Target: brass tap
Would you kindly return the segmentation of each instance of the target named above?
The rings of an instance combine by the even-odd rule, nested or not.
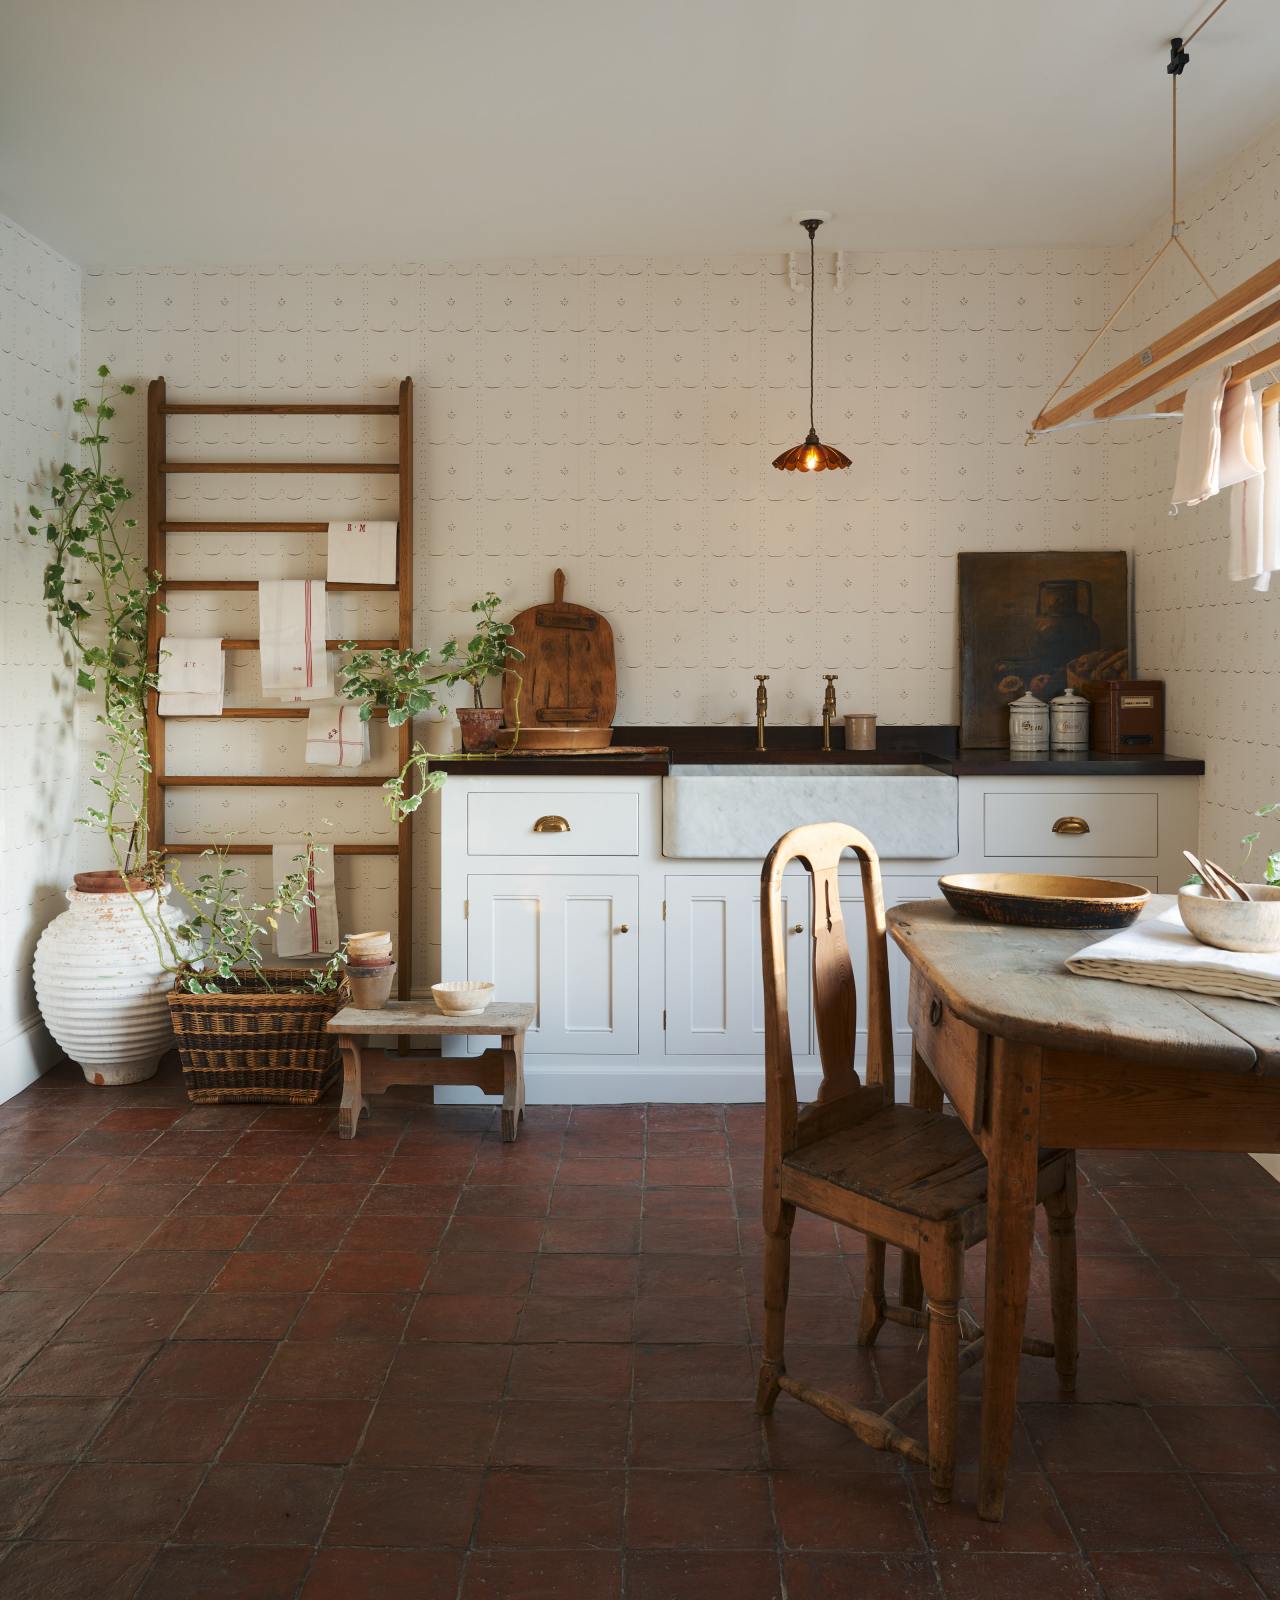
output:
[[[822,750],[829,753],[831,747],[830,739],[832,722],[837,714],[837,706],[833,684],[839,679],[837,674],[824,674],[826,685],[822,709],[822,727],[823,731]]]
[[[768,679],[768,674],[755,674],[757,684],[756,699],[756,748],[760,751],[765,751],[765,725],[768,706],[767,697],[767,692],[764,686]]]

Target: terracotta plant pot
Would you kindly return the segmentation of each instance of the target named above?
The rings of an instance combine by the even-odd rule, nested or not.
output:
[[[159,894],[138,878],[125,882],[116,870],[76,874],[74,888],[66,893],[70,908],[47,925],[35,950],[34,981],[41,1014],[48,1031],[67,1057],[79,1064],[88,1083],[106,1086],[126,1085],[150,1078],[173,1041],[167,996],[174,979],[163,968],[155,937],[134,900],[135,894],[152,918],[161,918],[173,932],[182,919],[166,902],[167,888]]]
[[[389,998],[397,967],[393,960],[378,966],[347,967],[347,980],[350,987],[352,1005],[360,1010],[382,1009]]]
[[[457,714],[461,735],[462,748],[464,752],[486,752],[496,750],[498,732],[502,723],[503,714],[500,708],[472,708],[458,708]]]

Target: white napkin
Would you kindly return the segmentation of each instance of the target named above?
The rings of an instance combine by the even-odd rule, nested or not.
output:
[[[1244,380],[1227,385],[1222,402],[1220,422],[1219,488],[1225,488],[1259,477],[1264,468],[1259,408],[1250,383]]]
[[[360,719],[358,708],[348,702],[325,702],[312,705],[307,723],[305,759],[308,764],[335,767],[360,768],[369,758],[369,723]]]
[[[316,903],[311,907],[304,907],[296,918],[286,913],[280,916],[275,933],[276,954],[282,958],[328,954],[337,949],[340,938],[334,884],[332,847],[312,846],[300,842],[274,845],[272,849],[273,884],[276,889],[290,875],[305,871],[308,890]]]
[[[1229,369],[1207,372],[1188,386],[1184,403],[1178,457],[1172,500],[1173,507],[1198,504],[1217,493],[1220,487],[1221,417],[1226,380]]]
[[[332,661],[325,651],[327,611],[325,582],[318,580],[261,580],[259,584],[259,656],[263,695],[292,702],[333,699]]]
[[[163,717],[221,716],[224,704],[225,660],[221,638],[184,638],[165,635],[160,639],[158,673],[158,714]]]
[[[386,521],[332,522],[328,523],[327,578],[328,582],[361,582],[394,585],[397,581],[397,522]]]
[[[1239,998],[1280,1005],[1280,954],[1255,955],[1224,951],[1198,942],[1184,925],[1175,902],[1160,914],[1142,918],[1130,927],[1085,948],[1065,962],[1069,970],[1080,975],[1210,995]]]

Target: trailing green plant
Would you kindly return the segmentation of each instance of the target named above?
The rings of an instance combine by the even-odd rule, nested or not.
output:
[[[217,864],[187,884],[176,864],[171,868],[172,883],[190,907],[187,917],[172,931],[157,919],[148,918],[154,928],[163,927],[178,991],[196,994],[217,994],[239,987],[246,972],[269,990],[275,989],[259,945],[269,930],[274,930],[284,915],[296,916],[316,903],[314,895],[307,887],[306,852],[298,855],[299,871],[288,874],[267,901],[245,900],[246,874],[242,868],[227,866],[227,850],[207,850],[200,859],[212,858]],[[310,970],[304,983],[309,990],[320,993],[332,992],[340,983],[347,961],[345,945],[322,967]]]
[[[102,692],[102,709],[95,718],[104,731],[104,747],[94,754],[92,782],[101,794],[101,803],[87,807],[82,822],[106,835],[116,865],[125,876],[148,859],[147,776],[152,766],[147,734],[146,699],[156,680],[147,652],[148,605],[162,581],[129,546],[136,519],[121,514],[132,495],[123,478],[104,469],[105,426],[116,414],[115,400],[136,392],[130,383],[109,388],[110,369],[102,364],[97,399],[76,398],[72,410],[89,425],[78,441],[89,458],[80,468],[64,462],[49,489],[52,509],[31,505],[30,535],[46,540],[48,559],[43,572],[43,593],[49,611],[65,638],[77,668],[76,685],[86,693]]]
[[[1280,884],[1280,849],[1267,853],[1263,868],[1262,881],[1270,885]],[[1244,847],[1241,872],[1237,876],[1242,876],[1247,868],[1255,846],[1261,837],[1261,829],[1244,834],[1241,842]],[[1280,801],[1266,804],[1254,810],[1251,814],[1256,818],[1263,819],[1274,816],[1280,809]]]
[[[420,650],[387,648],[375,653],[359,649],[351,640],[342,646],[348,657],[341,671],[343,695],[359,705],[360,719],[369,721],[377,708],[385,708],[389,727],[398,727],[415,717],[436,710],[443,717],[448,709],[437,690],[465,682],[471,687],[475,707],[481,707],[483,684],[491,677],[513,671],[510,663],[525,660],[524,653],[509,644],[515,628],[495,618],[501,599],[491,590],[471,606],[471,613],[479,618],[475,634],[463,648],[455,637],[447,640],[435,656],[429,648]],[[382,786],[393,819],[397,824],[419,809],[426,795],[442,787],[447,774],[431,766],[433,756],[417,741],[402,769]],[[517,680],[514,739],[519,737],[520,674],[513,673]],[[492,759],[480,754],[453,759]]]

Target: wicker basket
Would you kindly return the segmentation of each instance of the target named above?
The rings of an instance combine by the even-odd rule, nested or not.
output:
[[[345,980],[332,993],[288,993],[268,989],[264,980],[244,972],[236,989],[215,995],[170,992],[168,1001],[190,1102],[198,1104],[249,1102],[314,1105],[336,1078],[339,1064],[336,1038],[325,1033],[327,1022],[350,998]],[[272,968],[271,983],[305,983],[308,969]]]

